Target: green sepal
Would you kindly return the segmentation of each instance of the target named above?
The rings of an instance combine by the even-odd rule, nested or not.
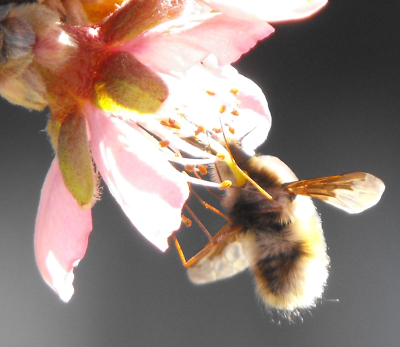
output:
[[[55,113],[51,112],[49,116],[49,119],[47,125],[46,130],[50,138],[51,143],[55,151],[57,152],[58,145],[58,141],[60,129],[62,124],[60,120]]]
[[[111,44],[117,44],[128,40],[136,36],[149,29],[153,28],[162,23],[178,17],[187,5],[187,1],[183,0],[132,0],[126,4],[112,14],[105,22],[100,25],[100,36],[104,42]]]
[[[93,168],[87,136],[86,125],[86,119],[82,115],[76,114],[70,114],[64,120],[59,131],[57,153],[59,159],[60,167],[64,182],[71,193],[80,205],[83,206],[90,204],[95,197],[96,189],[96,175]]]
[[[94,88],[94,98],[93,103],[101,109],[112,112],[116,112],[130,110],[142,114],[151,114],[157,111],[168,96],[168,88],[160,77],[149,68],[137,60],[134,56],[129,53],[123,52],[116,52],[104,60],[102,65],[99,70],[100,77],[95,81]]]

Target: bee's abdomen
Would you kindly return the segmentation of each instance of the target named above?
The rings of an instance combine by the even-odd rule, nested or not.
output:
[[[299,261],[302,256],[305,256],[301,244],[296,244],[286,247],[286,250],[277,254],[272,254],[260,260],[253,268],[256,278],[262,278],[264,282],[261,286],[273,295],[280,296],[284,296],[294,289],[296,273],[299,271],[298,268]]]
[[[328,274],[329,259],[326,253],[326,246],[323,237],[310,237],[294,241],[294,235],[300,236],[294,229],[295,225],[289,225],[284,231],[276,233],[265,233],[265,231],[258,235],[257,249],[253,249],[253,259],[251,267],[255,280],[257,293],[267,306],[287,311],[314,306],[317,299],[321,297],[326,281]]]

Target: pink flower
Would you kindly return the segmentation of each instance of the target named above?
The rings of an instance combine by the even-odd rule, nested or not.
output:
[[[265,140],[271,123],[267,102],[261,90],[229,65],[274,30],[269,24],[251,15],[240,16],[236,10],[244,6],[239,2],[229,5],[219,1],[209,2],[211,7],[202,1],[131,0],[99,25],[87,26],[82,24],[99,21],[106,11],[95,15],[85,6],[86,14],[72,1],[63,9],[46,6],[46,2],[21,6],[10,5],[0,13],[0,20],[7,37],[7,60],[0,68],[0,93],[12,102],[34,109],[50,108],[51,114],[47,128],[56,156],[43,186],[35,229],[35,253],[39,269],[44,279],[59,295],[62,300],[68,301],[73,293],[73,269],[84,256],[92,227],[91,208],[99,198],[99,173],[132,223],[145,237],[163,251],[168,247],[167,239],[181,225],[181,209],[188,196],[188,178],[169,163],[197,164],[214,162],[214,157],[187,143],[184,139],[195,134],[201,139],[203,135],[199,129],[217,129],[223,124],[238,137],[248,133],[244,145],[251,151]],[[168,143],[169,150],[160,146],[155,136]],[[198,159],[185,159],[180,154],[181,150]],[[63,24],[58,23],[64,10],[67,16]],[[149,218],[156,210],[157,218]]]

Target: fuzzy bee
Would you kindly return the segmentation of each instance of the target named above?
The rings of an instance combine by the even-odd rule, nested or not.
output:
[[[249,156],[236,144],[229,144],[230,161],[220,161],[215,166],[214,177],[216,181],[230,180],[233,184],[227,191],[222,203],[227,209],[229,221],[197,255],[187,262],[176,238],[175,242],[191,281],[197,284],[203,284],[227,278],[247,268],[253,272],[257,294],[267,306],[288,313],[315,305],[316,300],[321,297],[328,276],[329,258],[319,215],[310,197],[318,198],[350,213],[359,213],[376,204],[386,188],[381,180],[368,173],[358,172],[299,181],[290,168],[278,158],[271,156]]]

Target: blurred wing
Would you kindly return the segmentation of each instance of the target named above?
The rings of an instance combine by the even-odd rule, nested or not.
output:
[[[362,172],[355,172],[346,174],[305,180],[284,184],[284,187],[294,194],[310,196],[324,201],[349,213],[359,213],[373,206],[378,203],[385,189],[384,183],[378,178],[370,174]]]
[[[250,265],[245,255],[242,239],[245,236],[237,235],[236,233],[227,237],[213,245],[208,244],[206,247],[210,250],[204,254],[195,262],[187,268],[189,278],[194,283],[199,284],[203,284],[227,278],[232,276],[246,269]]]

